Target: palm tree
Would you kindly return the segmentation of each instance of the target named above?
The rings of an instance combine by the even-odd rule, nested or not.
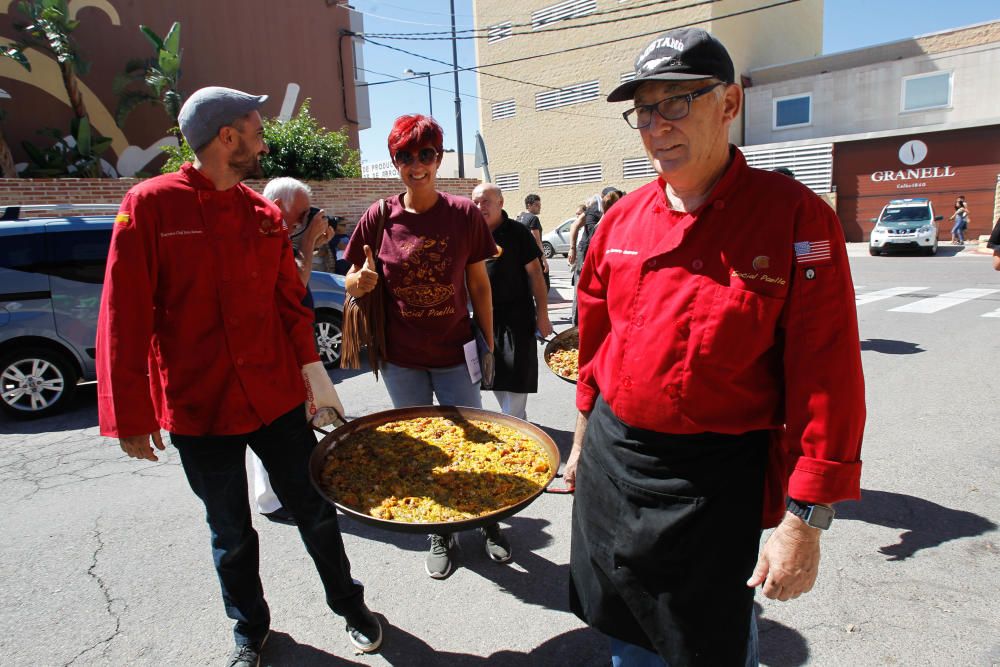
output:
[[[70,18],[67,0],[21,0],[18,4],[19,11],[31,21],[26,24],[15,23],[14,27],[25,36],[24,46],[34,47],[53,56],[58,63],[67,95],[75,117],[79,119],[87,117],[87,112],[79,86],[77,76],[86,74],[90,64],[84,61],[71,34],[79,27],[79,22]]]
[[[151,28],[140,24],[140,30],[153,46],[155,55],[149,59],[132,59],[126,65],[124,75],[119,75],[115,81],[115,91],[119,98],[119,104],[116,114],[116,121],[119,127],[123,127],[128,115],[137,107],[144,103],[160,104],[175,126],[178,124],[178,116],[184,99],[178,89],[182,51],[179,44],[180,36],[180,22],[174,22],[165,38],[160,38]]]

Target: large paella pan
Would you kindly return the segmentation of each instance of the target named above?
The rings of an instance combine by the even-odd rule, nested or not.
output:
[[[311,482],[321,495],[347,515],[364,523],[396,532],[449,533],[487,525],[515,514],[529,505],[553,479],[560,464],[560,453],[551,438],[537,426],[510,416],[479,409],[447,406],[423,406],[383,411],[348,422],[325,436],[314,449],[309,464]]]

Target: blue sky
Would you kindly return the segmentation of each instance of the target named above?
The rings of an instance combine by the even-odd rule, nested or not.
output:
[[[364,46],[366,77],[369,82],[392,81],[395,76],[403,81],[370,86],[369,91],[373,127],[360,133],[362,160],[371,161],[387,160],[386,138],[395,118],[404,113],[428,113],[427,77],[410,78],[402,72],[407,69],[441,75],[431,77],[434,115],[445,131],[445,148],[456,148],[454,79],[451,73],[452,47],[450,39],[431,41],[391,40],[371,39],[418,55],[410,55],[371,44]],[[944,2],[929,0],[825,0],[824,53],[831,53],[864,47],[960,26],[1000,19],[1000,2],[996,0],[951,0]],[[365,14],[366,33],[392,33],[450,31],[450,0],[390,0],[353,0],[352,5]],[[468,154],[474,151],[474,137],[478,124],[475,73],[459,73],[464,149]],[[456,27],[459,31],[473,28],[471,0],[455,0]],[[458,67],[475,65],[475,50],[471,40],[458,41]],[[487,6],[497,5],[497,19],[505,19],[502,0],[484,0]],[[522,74],[529,79],[529,62]],[[445,62],[432,62],[419,56]]]

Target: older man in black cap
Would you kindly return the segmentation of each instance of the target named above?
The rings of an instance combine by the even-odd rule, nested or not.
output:
[[[257,665],[271,624],[258,571],[258,536],[251,524],[244,459],[247,445],[261,458],[281,503],[290,510],[319,573],[330,608],[346,619],[349,639],[360,651],[375,651],[383,639],[379,621],[365,606],[362,586],[352,579],[335,512],[311,486],[306,465],[315,443],[304,406],[309,384],[312,398],[323,392],[336,405],[334,392],[314,346],[311,311],[302,304],[305,289],[298,275],[282,214],[275,205],[240,182],[260,173],[259,159],[267,152],[259,108],[267,98],[217,86],[196,91],[180,109],[180,129],[197,157],[175,173],[158,176],[133,187],[124,198],[113,229],[98,325],[97,355],[100,433],[118,438],[123,451],[135,458],[157,461],[151,442],[162,451],[161,427],[169,432],[192,490],[205,505],[215,563],[227,615],[233,620],[236,646],[227,664],[233,667]]]
[[[756,665],[756,632],[751,606],[756,585],[767,597],[787,601],[811,589],[818,573],[820,534],[832,524],[834,502],[859,497],[860,454],[865,408],[853,288],[841,228],[833,209],[801,184],[780,174],[750,168],[727,136],[743,102],[731,59],[721,43],[701,29],[677,29],[659,36],[637,56],[635,79],[613,90],[610,102],[633,101],[623,117],[639,134],[658,179],[624,197],[604,216],[590,244],[578,286],[580,337],[577,429],[564,477],[576,487],[571,550],[571,602],[578,616],[612,637],[616,665]],[[758,555],[761,528],[776,526]]]

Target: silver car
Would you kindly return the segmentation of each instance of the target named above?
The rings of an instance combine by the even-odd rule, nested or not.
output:
[[[550,258],[557,254],[568,256],[570,245],[570,229],[576,218],[572,217],[562,222],[558,227],[543,235],[542,240],[542,246],[543,252],[546,258]]]

